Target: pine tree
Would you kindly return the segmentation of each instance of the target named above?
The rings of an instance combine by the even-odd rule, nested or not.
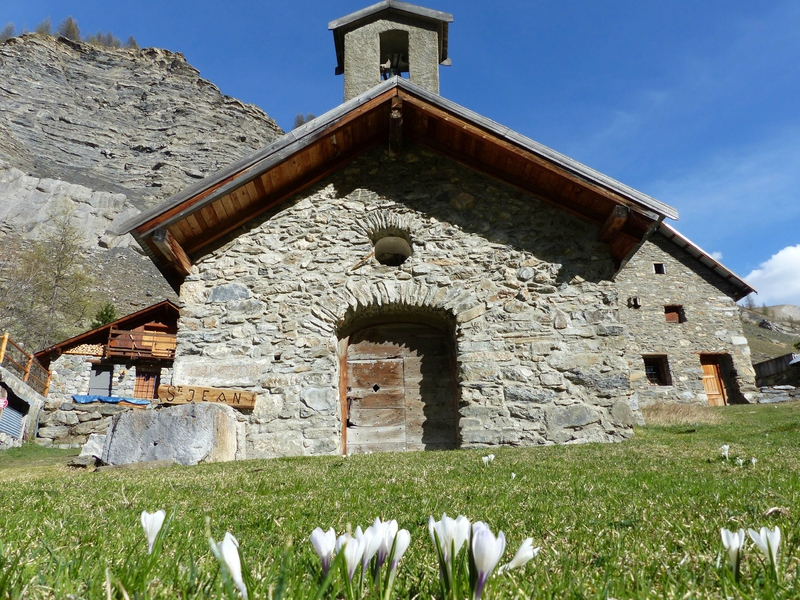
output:
[[[107,302],[99,309],[91,323],[91,328],[94,329],[110,323],[116,320],[117,318],[115,305],[111,302]]]
[[[0,32],[0,43],[1,43],[15,36],[15,27],[13,23],[9,22]]]
[[[81,41],[80,30],[76,21],[72,16],[68,16],[59,26],[57,30],[57,34],[74,41]]]
[[[37,25],[34,31],[37,33],[47,35],[51,35],[52,31],[52,25],[50,17],[48,16],[41,22]]]
[[[133,36],[129,36],[125,44],[125,47],[131,49],[138,49],[140,48],[137,42]]]

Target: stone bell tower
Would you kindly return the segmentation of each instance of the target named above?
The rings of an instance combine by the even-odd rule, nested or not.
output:
[[[439,65],[449,66],[451,62],[448,56],[448,25],[454,18],[449,14],[394,0],[385,0],[371,6],[331,22],[328,27],[333,33],[337,58],[336,74],[344,74],[344,100],[346,101],[363,93],[377,85],[383,80],[398,75],[434,93],[439,94]]]

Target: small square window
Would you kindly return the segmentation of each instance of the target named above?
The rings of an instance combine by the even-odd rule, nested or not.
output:
[[[645,373],[649,384],[653,385],[668,386],[672,384],[669,368],[668,360],[666,355],[654,355],[652,356],[643,356],[645,368]]]
[[[666,322],[671,323],[681,323],[686,322],[686,318],[684,310],[682,306],[678,305],[664,306]]]
[[[662,275],[666,274],[665,264],[661,263],[653,263],[654,273]]]

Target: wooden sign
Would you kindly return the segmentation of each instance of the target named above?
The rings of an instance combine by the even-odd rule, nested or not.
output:
[[[204,402],[221,403],[240,409],[252,410],[255,406],[256,393],[252,392],[236,390],[193,386],[172,386],[160,385],[158,389],[158,397],[160,402],[164,404],[184,404]]]

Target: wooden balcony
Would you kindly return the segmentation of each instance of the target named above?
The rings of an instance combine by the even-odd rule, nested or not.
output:
[[[8,333],[4,333],[0,339],[0,365],[12,372],[30,387],[43,396],[47,396],[51,378],[51,372],[43,367],[33,355],[28,353],[10,339]]]
[[[106,358],[148,359],[155,360],[173,360],[175,355],[176,341],[176,335],[153,331],[133,331],[116,329],[112,328],[109,332],[109,338],[105,354]]]

